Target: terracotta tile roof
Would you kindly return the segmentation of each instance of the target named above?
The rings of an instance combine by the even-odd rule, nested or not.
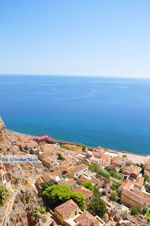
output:
[[[86,198],[87,198],[93,195],[93,192],[92,192],[88,189],[82,186],[80,186],[72,190],[74,192],[78,192],[84,194]]]
[[[64,179],[62,179],[56,182],[58,183],[56,184],[61,185],[68,185],[70,187],[76,185],[76,183],[74,179],[70,179],[66,180]]]
[[[141,168],[132,164],[130,166],[126,166],[123,171],[122,173],[127,174],[133,174],[138,175],[140,173],[141,169]]]
[[[71,170],[74,174],[75,173],[85,169],[89,167],[88,166],[84,164],[81,164],[73,168],[71,168]]]
[[[75,222],[80,223],[80,226],[99,226],[99,221],[87,211],[84,211],[81,215],[74,220]]]
[[[42,178],[44,182],[47,182],[54,179],[52,175],[46,174],[42,175],[41,179]]]
[[[130,190],[130,189],[133,185],[134,184],[130,181],[126,181],[126,182],[122,184],[119,188],[119,190]]]
[[[137,179],[135,183],[135,187],[136,186],[140,188],[143,186],[144,182],[144,179],[145,178],[141,177]]]
[[[123,191],[121,197],[122,195],[126,197],[126,201],[127,200],[129,199],[134,201],[135,202],[141,204],[139,205],[143,205],[147,202],[146,201],[144,197],[140,192],[140,194],[135,192],[135,189],[130,191],[128,190]]]
[[[55,212],[56,210],[64,219],[70,215],[71,215],[72,212],[80,208],[78,206],[73,200],[68,200],[68,201],[62,204],[55,208]]]
[[[83,183],[84,182],[89,181],[89,179],[83,175],[82,175],[77,179],[79,180],[77,180],[79,184]]]

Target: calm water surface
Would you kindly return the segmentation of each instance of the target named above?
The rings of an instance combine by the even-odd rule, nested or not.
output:
[[[146,154],[150,154],[150,80],[146,79],[127,79],[111,78],[89,77],[47,76],[12,76],[0,76],[0,113],[5,121],[7,128],[13,130],[24,133],[39,135],[48,134],[55,138],[71,141],[80,142],[92,146],[100,145],[105,147],[132,152]]]

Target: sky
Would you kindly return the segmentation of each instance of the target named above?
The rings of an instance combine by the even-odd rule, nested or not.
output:
[[[74,75],[108,76],[129,77],[145,77],[150,78],[150,0],[4,0],[0,0],[0,74],[19,74]]]

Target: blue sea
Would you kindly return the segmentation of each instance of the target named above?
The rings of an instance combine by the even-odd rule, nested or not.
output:
[[[114,78],[75,76],[28,76],[0,75],[0,113],[8,129],[28,134],[38,135],[49,134],[54,138],[81,143],[92,146],[101,146],[118,150],[144,154],[150,154],[150,79],[136,79]]]

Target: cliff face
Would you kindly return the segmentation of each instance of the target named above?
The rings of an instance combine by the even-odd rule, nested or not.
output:
[[[5,136],[5,125],[1,117],[0,118],[0,142],[2,142],[4,140]]]

